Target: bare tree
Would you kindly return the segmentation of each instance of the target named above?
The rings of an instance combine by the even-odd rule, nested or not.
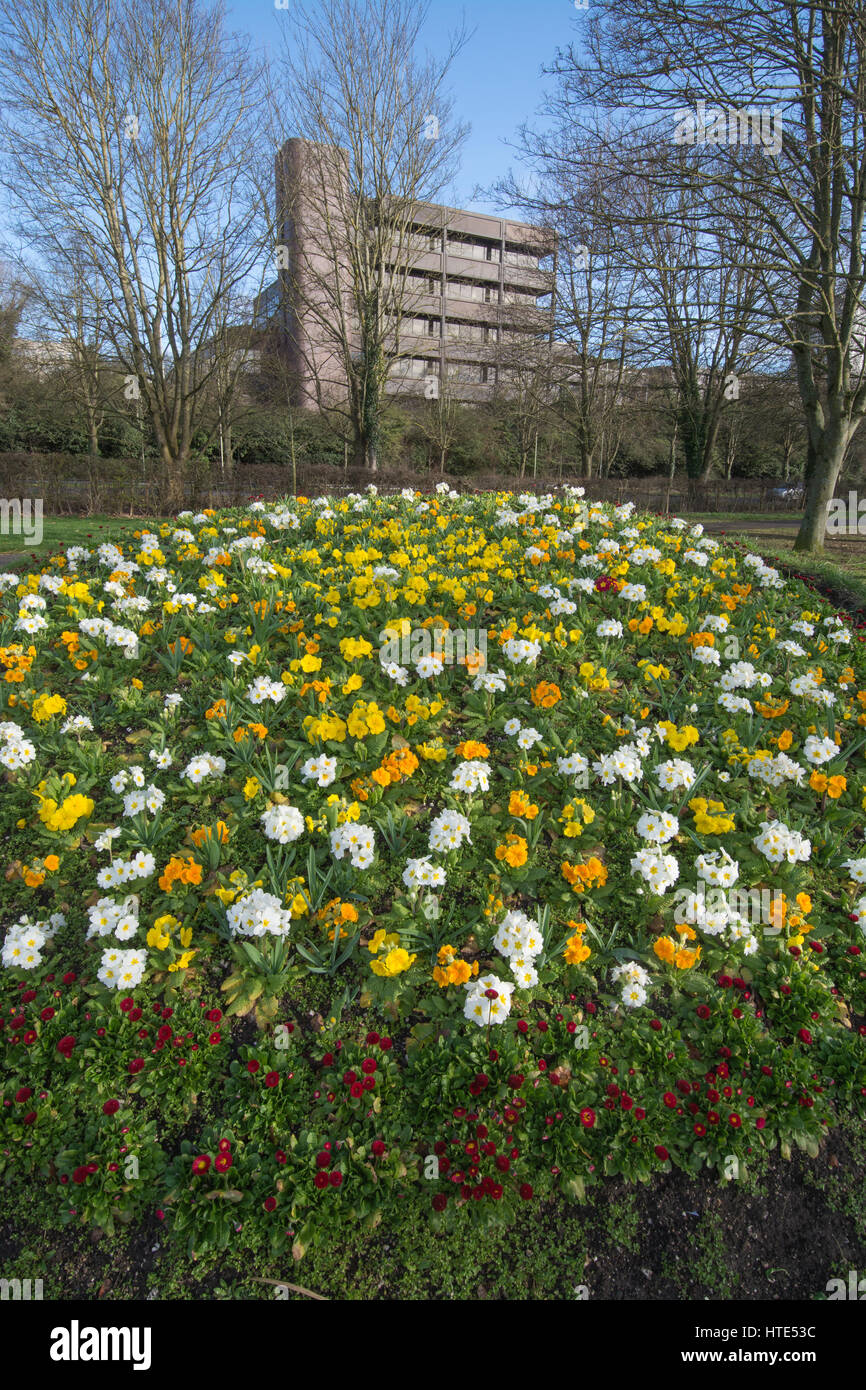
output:
[[[533,475],[537,470],[538,441],[551,415],[554,403],[573,370],[570,354],[556,352],[549,334],[532,336],[527,326],[511,319],[512,326],[500,330],[502,339],[497,356],[497,380],[494,403],[517,454],[520,479],[525,477],[530,455],[533,460]]]
[[[626,234],[639,284],[634,305],[635,336],[641,338],[645,355],[651,360],[669,365],[676,399],[675,420],[688,476],[704,483],[713,470],[719,428],[726,412],[739,398],[742,380],[763,346],[761,330],[767,318],[759,270],[743,265],[722,217],[697,205],[693,190],[683,186],[662,199],[657,189],[645,188],[646,205]]]
[[[441,383],[437,381],[435,390],[425,391],[425,399],[415,416],[419,429],[435,453],[440,473],[444,473],[448,454],[456,437],[459,404],[447,372]]]
[[[612,458],[610,446],[630,353],[630,312],[635,280],[600,249],[591,231],[583,230],[586,241],[576,240],[573,234],[562,241],[559,254],[558,301],[558,330],[573,352],[575,369],[571,381],[560,394],[558,408],[574,429],[583,478],[591,478],[595,467],[602,472],[600,456],[606,453],[608,469]]]
[[[11,355],[12,345],[17,335],[22,316],[32,295],[32,288],[17,276],[12,266],[7,263],[0,263],[0,367],[5,367]]]
[[[711,7],[697,0],[596,0],[582,50],[572,45],[558,55],[556,66],[570,93],[575,122],[588,107],[597,111],[632,108],[647,131],[662,132],[691,157],[691,187],[702,188],[708,210],[723,200],[743,265],[761,271],[777,327],[767,331],[768,348],[781,346],[793,355],[808,434],[806,513],[795,546],[802,551],[823,549],[827,511],[849,442],[866,412],[866,370],[862,345],[866,312],[866,264],[862,253],[866,211],[866,9],[861,0],[760,0],[720,0]]]
[[[215,362],[204,371],[197,350],[220,327],[222,309],[260,264],[266,236],[266,183],[259,132],[264,122],[262,68],[244,43],[226,32],[222,5],[206,6],[197,0],[67,0],[61,7],[52,0],[0,0],[0,73],[5,99],[2,124],[3,178],[20,218],[21,234],[44,265],[63,266],[73,246],[86,263],[85,284],[93,291],[113,353],[126,371],[129,399],[141,399],[158,443],[169,507],[181,506],[204,396]]]
[[[196,349],[194,360],[195,380],[202,383],[202,399],[199,411],[200,426],[219,446],[219,484],[229,483],[234,471],[233,430],[255,414],[256,404],[251,386],[254,378],[259,375],[266,333],[254,326],[252,305],[246,296],[226,296],[215,311],[211,336]]]
[[[731,480],[734,466],[737,460],[742,438],[743,422],[742,409],[735,405],[731,410],[726,413],[721,423],[719,431],[719,442],[722,458],[722,470],[725,480]]]
[[[583,477],[590,478],[605,439],[610,445],[611,431],[630,351],[630,318],[636,283],[635,271],[622,259],[622,239],[611,215],[611,165],[598,144],[575,140],[575,132],[555,100],[550,99],[545,109],[555,118],[551,130],[540,132],[520,127],[518,150],[520,159],[531,167],[532,179],[520,180],[513,172],[494,186],[493,194],[507,207],[517,207],[543,224],[555,250],[553,321],[555,339],[569,349],[557,359],[560,366],[557,409],[573,431]]]
[[[70,243],[62,262],[29,268],[31,295],[28,317],[40,339],[59,340],[61,355],[54,379],[73,415],[83,424],[88,440],[88,455],[91,469],[100,454],[99,433],[103,426],[107,409],[123,402],[123,375],[117,368],[111,370],[107,357],[109,343],[99,285],[88,276],[88,258],[79,248]]]
[[[260,380],[269,400],[276,400],[285,413],[289,434],[289,462],[292,474],[292,493],[297,497],[297,454],[296,441],[299,411],[297,405],[300,385],[296,366],[287,350],[283,334],[277,324],[271,324],[262,337],[259,367]]]
[[[444,84],[453,61],[466,39],[462,32],[452,37],[442,58],[417,57],[418,36],[430,6],[407,0],[324,0],[314,8],[302,3],[293,8],[285,60],[285,101],[298,137],[286,143],[281,161],[280,245],[287,249],[281,278],[289,311],[287,327],[298,368],[313,401],[344,415],[358,464],[377,470],[386,381],[395,361],[406,354],[402,320],[425,302],[429,285],[417,272],[429,247],[427,235],[442,236],[442,213],[432,206],[453,176],[466,128],[454,121]]]

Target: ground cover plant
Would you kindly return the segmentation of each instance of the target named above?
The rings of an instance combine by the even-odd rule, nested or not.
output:
[[[796,581],[686,522],[588,502],[579,488],[551,495],[459,497],[443,487],[435,497],[356,495],[201,513],[0,575],[0,759],[3,765],[1,1182],[27,1191],[50,1225],[116,1226],[155,1219],[171,1244],[196,1256],[237,1246],[300,1258],[340,1227],[377,1227],[420,1203],[434,1232],[511,1223],[550,1197],[578,1203],[607,1176],[632,1184],[677,1170],[725,1181],[763,1167],[771,1150],[815,1159],[828,1129],[861,1117],[866,1099],[866,845],[866,659],[861,631]]]

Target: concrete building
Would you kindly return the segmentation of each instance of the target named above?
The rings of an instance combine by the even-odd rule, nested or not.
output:
[[[74,343],[67,339],[49,340],[33,340],[16,338],[12,340],[11,349],[13,359],[26,369],[41,377],[47,376],[75,361],[76,348]]]
[[[435,394],[430,380],[447,381],[452,394],[465,401],[482,401],[509,380],[509,360],[522,343],[545,341],[552,337],[552,288],[555,271],[555,246],[551,236],[530,225],[434,204],[418,203],[411,214],[399,261],[384,267],[383,286],[388,287],[390,275],[406,276],[399,323],[394,321],[389,350],[394,359],[387,385],[388,393]],[[283,146],[275,159],[278,224],[284,265],[275,281],[258,296],[254,308],[258,326],[278,325],[297,386],[297,404],[309,406],[346,392],[346,371],[329,330],[329,314],[352,311],[349,270],[341,266],[339,297],[322,290],[317,300],[314,286],[335,279],[332,228],[344,205],[339,152],[330,151],[325,172],[305,141],[292,139]]]

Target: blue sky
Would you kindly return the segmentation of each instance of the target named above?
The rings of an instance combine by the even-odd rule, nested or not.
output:
[[[476,186],[488,186],[515,164],[514,154],[503,142],[514,141],[517,128],[524,121],[532,122],[543,96],[546,79],[541,76],[541,65],[551,63],[557,47],[578,38],[587,13],[577,11],[570,0],[432,0],[424,34],[424,44],[436,54],[445,49],[448,34],[459,28],[462,20],[472,35],[452,69],[450,85],[455,99],[455,114],[473,127],[464,147],[460,177],[451,193],[441,199],[455,206],[493,212],[496,205],[471,196]],[[280,27],[286,18],[269,0],[228,0],[228,26],[247,33],[277,56],[281,50]]]

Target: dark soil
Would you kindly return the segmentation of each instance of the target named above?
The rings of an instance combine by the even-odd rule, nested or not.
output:
[[[720,1184],[709,1175],[692,1182],[679,1173],[658,1176],[650,1186],[634,1189],[612,1179],[591,1192],[585,1207],[553,1201],[535,1206],[506,1238],[524,1257],[510,1270],[494,1258],[467,1271],[466,1251],[455,1238],[416,1232],[402,1241],[382,1228],[358,1244],[353,1259],[321,1248],[297,1266],[277,1267],[244,1251],[228,1252],[197,1267],[182,1250],[164,1246],[164,1231],[156,1217],[113,1238],[75,1228],[48,1233],[28,1220],[0,1220],[0,1268],[23,1277],[42,1274],[47,1297],[76,1300],[170,1298],[269,1298],[273,1290],[256,1278],[287,1278],[330,1298],[441,1299],[455,1296],[457,1284],[446,1290],[444,1277],[462,1280],[457,1296],[479,1299],[614,1300],[813,1300],[826,1298],[829,1279],[848,1280],[849,1271],[866,1271],[866,1152],[858,1135],[850,1145],[840,1131],[830,1135],[816,1162],[796,1153],[789,1163],[774,1154],[766,1172],[753,1181]]]

